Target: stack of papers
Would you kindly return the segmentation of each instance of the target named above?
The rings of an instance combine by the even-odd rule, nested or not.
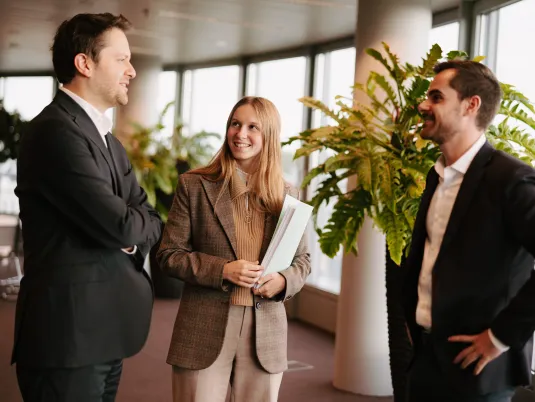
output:
[[[261,263],[264,268],[263,276],[270,273],[279,272],[289,267],[292,262],[313,210],[313,207],[300,201],[292,196],[286,195],[281,213],[274,233],[265,255]]]

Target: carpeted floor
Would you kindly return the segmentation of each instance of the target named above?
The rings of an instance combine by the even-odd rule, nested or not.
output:
[[[298,361],[313,366],[312,369],[287,372],[284,376],[278,402],[299,402],[303,401],[318,402],[391,402],[393,398],[376,398],[359,396],[339,391],[333,388],[331,383],[333,367],[334,339],[332,335],[298,322],[289,322],[289,360]],[[126,360],[117,400],[119,402],[171,402],[170,367],[165,362],[173,324],[178,305],[178,301],[156,300],[150,334],[144,349],[136,356]],[[10,355],[13,338],[13,322],[15,303],[0,300],[0,402],[22,402],[17,386],[14,367],[9,365]]]

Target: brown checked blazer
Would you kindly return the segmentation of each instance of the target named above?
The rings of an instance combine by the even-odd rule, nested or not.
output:
[[[222,348],[230,305],[230,297],[233,284],[222,279],[224,264],[237,259],[237,245],[231,199],[228,186],[223,188],[223,181],[210,181],[196,174],[182,174],[180,178],[157,257],[160,266],[167,274],[185,281],[185,286],[175,324],[167,361],[171,365],[196,370],[207,368],[215,361]],[[286,279],[286,289],[276,300],[254,297],[256,353],[262,367],[269,373],[278,373],[287,369],[287,319],[283,302],[299,292],[310,272],[310,256],[303,236],[291,266],[280,272]],[[267,216],[260,256],[261,262],[274,232],[278,216]],[[296,191],[288,189],[289,193],[296,196]],[[222,193],[216,204],[221,189]]]

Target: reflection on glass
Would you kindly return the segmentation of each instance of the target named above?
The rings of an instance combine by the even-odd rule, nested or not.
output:
[[[44,107],[48,105],[52,100],[54,87],[54,82],[52,77],[42,76],[44,77],[6,77],[4,80],[4,106],[8,112],[12,112],[16,111],[20,114],[22,119],[26,120],[30,120],[40,113]]]
[[[431,29],[429,39],[429,48],[434,44],[438,44],[441,48],[443,52],[443,55],[445,55],[450,51],[454,50],[458,50],[459,44],[459,22],[454,22],[436,27]]]
[[[221,140],[213,140],[215,149],[219,149],[225,136],[225,129],[228,116],[233,106],[238,100],[239,76],[239,69],[238,65],[226,66],[186,71],[184,77],[184,86],[183,90],[184,102],[182,113],[185,126],[184,134],[194,134],[204,130],[209,132],[221,134]]]
[[[354,83],[355,65],[355,48],[352,47],[318,55],[316,61],[315,91],[314,97],[321,100],[332,109],[336,107],[336,95],[344,97],[338,100],[350,106],[353,100],[352,87]],[[332,259],[322,253],[318,243],[318,236],[311,226],[308,231],[312,265],[312,271],[306,283],[333,293],[338,294],[340,290],[342,261],[343,249]],[[326,150],[313,153],[309,159],[311,169],[322,163],[330,157],[334,155],[333,151]],[[318,212],[317,220],[320,227],[324,227],[331,215],[333,210],[334,202],[322,206]],[[313,126],[316,127],[335,124],[334,120],[315,111],[313,117]],[[320,182],[319,177],[312,181],[308,189],[308,199],[312,197]],[[341,190],[346,192],[347,182],[343,181],[340,185]]]
[[[281,141],[283,141],[303,131],[304,106],[297,100],[305,95],[306,57],[296,57],[252,64],[248,66],[247,95],[264,97],[273,102],[279,111],[282,123]],[[294,161],[293,157],[299,144],[295,143],[283,148],[283,167],[285,179],[294,185],[298,187],[303,177],[303,160]]]

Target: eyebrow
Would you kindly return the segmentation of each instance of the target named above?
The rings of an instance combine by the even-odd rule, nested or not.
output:
[[[434,89],[430,91],[427,94],[427,96],[430,96],[438,94],[439,95],[443,95],[443,94],[440,90],[436,89]]]
[[[247,124],[253,125],[260,126],[260,124],[254,121],[250,122]],[[232,121],[236,121],[242,123],[239,119],[233,117],[231,120]]]

